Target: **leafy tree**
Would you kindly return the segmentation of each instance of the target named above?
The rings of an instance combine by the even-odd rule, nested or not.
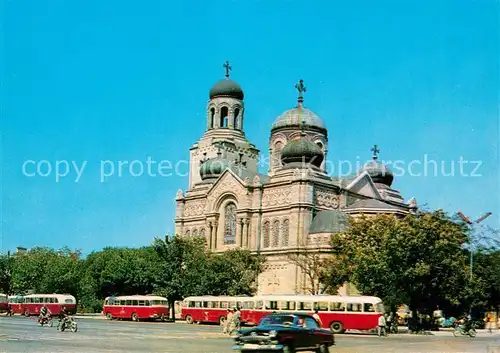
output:
[[[157,238],[154,241],[153,246],[160,260],[157,267],[160,271],[156,281],[156,292],[161,295],[165,296],[169,301],[172,312],[171,318],[175,321],[175,301],[180,300],[187,296],[199,293],[203,283],[203,279],[207,273],[207,263],[208,253],[205,249],[205,241],[203,238],[193,237],[189,238],[176,235],[176,236],[163,239]]]
[[[8,295],[11,294],[12,278],[12,266],[13,260],[10,254],[0,254],[0,292]]]
[[[210,254],[208,264],[208,271],[206,271],[205,276],[202,280],[201,294],[210,295],[226,295],[230,296],[243,295],[251,295],[255,294],[257,287],[257,277],[263,270],[265,260],[260,256],[252,255],[249,250],[236,249],[229,250],[219,254]]]
[[[467,228],[462,224],[454,222],[441,210],[431,213],[422,213],[415,215],[409,215],[400,219],[390,215],[381,215],[350,220],[350,227],[344,232],[333,236],[332,245],[334,249],[346,255],[347,265],[351,269],[350,279],[362,293],[381,297],[392,308],[403,303],[408,304],[416,317],[416,310],[423,312],[433,311],[438,304],[445,311],[459,305],[463,299],[463,288],[466,288],[467,254],[461,247],[467,238]]]

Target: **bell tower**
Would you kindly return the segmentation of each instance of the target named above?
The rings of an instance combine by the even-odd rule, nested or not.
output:
[[[209,91],[209,100],[207,104],[206,119],[206,131],[200,140],[191,147],[190,152],[190,160],[189,189],[202,181],[200,174],[200,167],[207,159],[216,158],[221,146],[223,150],[223,157],[227,159],[230,166],[234,161],[245,162],[245,167],[256,172],[259,153],[258,149],[246,139],[243,128],[244,120],[244,93],[240,85],[230,78],[230,74],[232,67],[227,60],[223,65],[225,72],[225,78],[215,83]]]

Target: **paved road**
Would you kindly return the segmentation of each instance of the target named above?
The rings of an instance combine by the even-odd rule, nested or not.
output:
[[[231,339],[222,335],[218,326],[198,325],[189,325],[181,323],[141,323],[87,319],[78,319],[79,329],[77,333],[57,331],[55,327],[38,327],[35,318],[25,318],[17,316],[12,318],[0,317],[0,353],[45,352],[56,353],[63,352],[86,353],[150,352],[215,353],[231,353]],[[491,353],[500,353],[500,334],[479,333],[475,340],[464,337],[454,338],[451,332],[440,332],[433,336],[400,334],[382,338],[374,336],[349,334],[336,336],[337,344],[330,352],[353,353],[414,353],[419,352],[438,353],[489,353],[488,347],[496,346],[498,350],[490,350]]]

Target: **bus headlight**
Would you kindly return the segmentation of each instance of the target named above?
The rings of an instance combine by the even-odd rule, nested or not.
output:
[[[272,338],[277,336],[277,331],[273,330],[269,332],[269,337]]]

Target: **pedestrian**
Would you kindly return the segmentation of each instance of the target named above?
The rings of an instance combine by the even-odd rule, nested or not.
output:
[[[378,319],[378,333],[377,331],[378,336],[381,336],[383,332],[384,336],[386,334],[385,329],[386,331],[386,319],[384,315],[380,315]]]
[[[234,314],[233,313],[232,324],[229,330],[229,335],[230,335],[235,331],[240,329],[241,321],[241,312],[239,308],[237,307],[236,306],[233,310]]]
[[[226,319],[224,323],[223,332],[225,334],[230,334],[230,330],[233,320],[233,314],[232,309],[228,308],[227,310],[227,314]]]
[[[316,307],[314,314],[313,315],[314,319],[318,322],[319,326],[320,327],[324,326],[323,325],[322,321],[319,315],[319,311]]]

